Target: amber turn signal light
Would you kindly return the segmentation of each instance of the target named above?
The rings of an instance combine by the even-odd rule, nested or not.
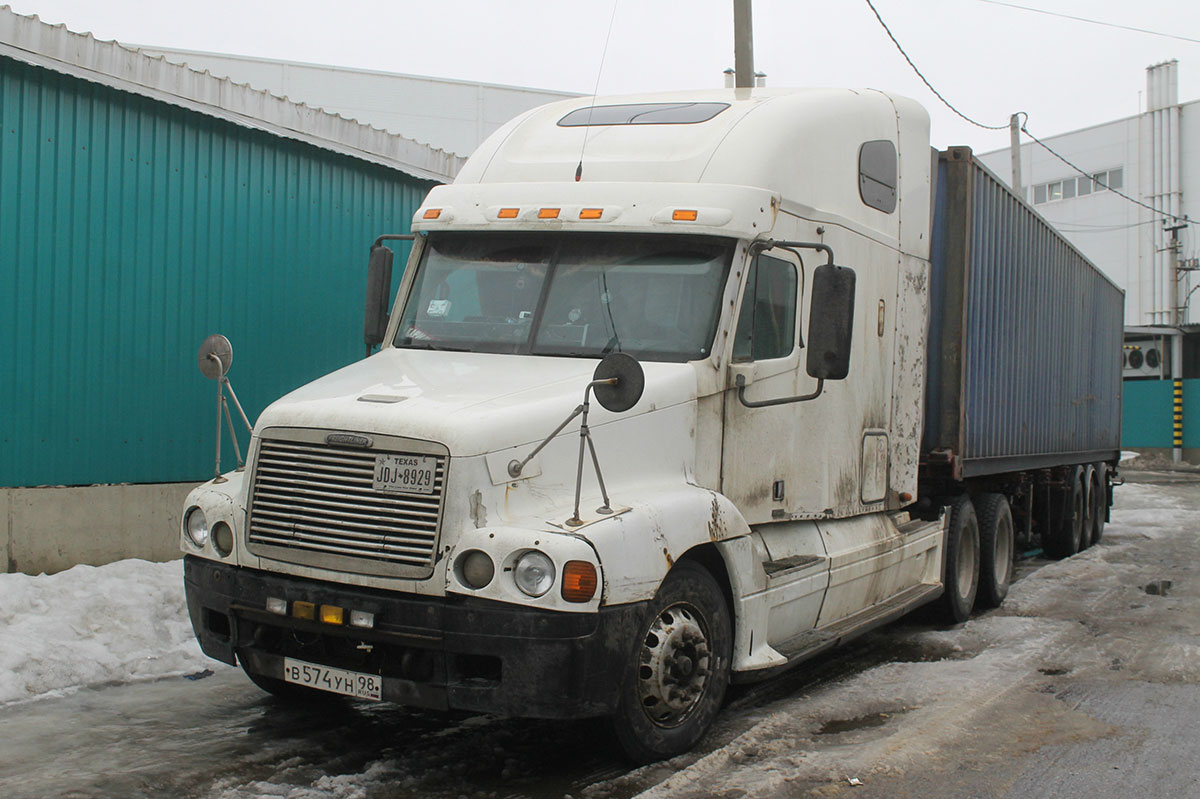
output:
[[[698,212],[695,210],[686,210],[680,209],[674,211],[672,215],[673,221],[696,221],[698,217]]]
[[[513,219],[517,218],[519,210],[518,208],[502,208],[498,210],[497,218],[502,219]]]
[[[344,616],[343,608],[336,606],[320,605],[320,620],[325,623],[339,625],[343,624]]]
[[[538,213],[538,219],[554,219],[558,218],[560,212],[560,208],[541,208]]]
[[[292,603],[292,615],[297,618],[308,620],[314,620],[316,607],[314,603],[303,601],[296,601]]]
[[[431,220],[435,220],[439,218],[441,213],[441,208],[430,208],[425,211],[423,217],[425,219]]]
[[[579,217],[582,220],[592,220],[601,219],[603,214],[603,208],[585,208],[580,210]]]
[[[565,601],[580,603],[590,601],[595,595],[598,585],[596,569],[593,564],[583,561],[574,560],[566,563],[563,570],[561,594]]]

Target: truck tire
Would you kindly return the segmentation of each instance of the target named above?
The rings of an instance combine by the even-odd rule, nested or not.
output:
[[[950,516],[946,537],[943,577],[944,592],[940,600],[941,615],[947,623],[958,624],[967,620],[974,604],[979,586],[980,562],[980,529],[974,507],[969,496],[963,495],[954,499],[950,507]]]
[[[1098,463],[1093,465],[1093,483],[1092,487],[1093,493],[1096,497],[1096,511],[1094,517],[1091,541],[1093,545],[1099,543],[1102,537],[1108,511],[1108,494],[1107,463]]]
[[[1098,496],[1094,488],[1094,467],[1090,465],[1081,467],[1080,483],[1084,498],[1084,511],[1080,542],[1080,551],[1087,549],[1094,543],[1093,537]]]
[[[720,709],[729,681],[733,627],[727,602],[717,582],[703,565],[683,560],[668,573],[650,606],[644,623],[630,653],[628,668],[623,676],[619,704],[612,720],[615,736],[627,755],[636,762],[647,763],[679,755],[691,749],[707,731]]]
[[[999,607],[1007,595],[1013,574],[1015,543],[1015,528],[1009,503],[1007,497],[998,493],[983,493],[974,496],[972,500],[977,514],[980,542],[980,577],[976,600],[977,606],[984,608]]]
[[[1057,560],[1072,556],[1080,550],[1083,532],[1083,518],[1085,514],[1084,495],[1081,479],[1081,469],[1075,466],[1069,473],[1066,488],[1057,491],[1059,499],[1058,516],[1048,533],[1043,539],[1043,547],[1047,555]]]

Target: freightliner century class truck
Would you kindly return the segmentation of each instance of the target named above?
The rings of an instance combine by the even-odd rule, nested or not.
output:
[[[563,101],[528,112],[494,134],[473,154],[452,185],[434,187],[413,219],[414,245],[389,317],[390,250],[383,235],[371,252],[366,323],[369,355],[270,404],[254,426],[246,467],[198,487],[187,499],[181,535],[189,612],[202,648],[280,698],[310,699],[333,693],[418,706],[532,717],[610,717],[620,745],[640,762],[672,756],[693,746],[715,719],[729,683],[763,679],[929,602],[953,623],[1006,598],[1015,552],[1037,539],[1050,555],[1065,557],[1100,540],[1119,456],[1122,293],[964,148],[931,151],[928,114],[914,101],[878,91],[747,89]]]

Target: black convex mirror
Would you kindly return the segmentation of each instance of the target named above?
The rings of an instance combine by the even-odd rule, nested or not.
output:
[[[593,375],[593,381],[604,381],[616,379],[611,383],[594,385],[593,394],[601,406],[612,412],[619,413],[631,409],[640,399],[644,390],[645,382],[644,372],[639,362],[633,357],[625,353],[615,352],[606,356],[598,365]]]
[[[364,318],[364,340],[369,354],[372,347],[382,344],[388,323],[388,300],[390,295],[394,252],[386,246],[376,244],[370,251]]]
[[[842,380],[848,376],[852,341],[856,278],[853,269],[828,263],[814,269],[807,348],[807,372],[812,377],[825,380]]]

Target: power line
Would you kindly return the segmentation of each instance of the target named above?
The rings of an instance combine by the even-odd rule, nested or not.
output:
[[[1027,127],[1028,113],[1018,112],[1024,119],[1019,129],[1045,150],[1081,175],[1090,178],[1097,184],[1130,202],[1163,216],[1164,220],[1168,218],[1176,222],[1186,222],[1188,218],[1178,216],[1156,208],[1146,203],[1139,201],[1095,178],[1093,174],[1085,171],[1058,153],[1030,132]],[[948,108],[964,120],[983,129],[994,130],[1004,130],[1010,125],[991,126],[983,124],[965,115],[952,105],[923,75],[892,33],[882,18],[871,0],[865,0],[891,40],[914,71],[930,90]]]
[[[912,69],[922,81],[941,102],[954,113],[966,121],[978,127],[989,130],[1002,130],[1008,128],[1008,124],[995,126],[987,125],[979,122],[964,114],[954,106],[930,83],[916,66],[900,44],[880,15],[871,0],[865,0],[888,36]]]
[[[1028,130],[1026,123],[1022,123],[1020,130],[1045,150],[1063,163],[1080,174],[1091,179],[1098,185],[1114,193],[1130,202],[1163,216],[1164,220],[1168,218],[1176,222],[1183,222],[1188,221],[1186,217],[1181,217],[1170,213],[1133,198],[1119,190],[1107,185],[1104,181],[1095,178],[1093,174],[1085,171],[1051,148]]]
[[[1200,43],[1199,39],[1167,33],[1072,15],[996,0],[976,0],[981,2],[1031,12],[1103,26],[1183,41],[1195,43]]]

